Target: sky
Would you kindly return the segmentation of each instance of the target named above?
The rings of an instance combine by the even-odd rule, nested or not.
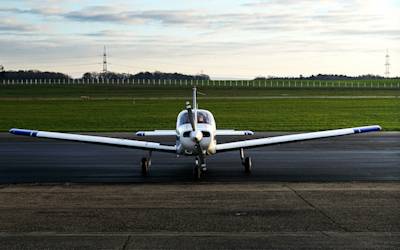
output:
[[[62,72],[74,77],[79,77],[85,72],[98,72],[102,70],[102,60],[103,46],[107,47],[109,71],[132,73],[148,71],[178,72],[188,74],[206,73],[215,79],[249,79],[259,76],[293,76],[319,74],[345,74],[354,76],[365,74],[384,75],[386,49],[390,52],[391,76],[400,76],[400,0],[241,0],[187,1],[169,0],[134,0],[130,1],[114,0],[0,0],[0,62],[7,70],[32,69]]]

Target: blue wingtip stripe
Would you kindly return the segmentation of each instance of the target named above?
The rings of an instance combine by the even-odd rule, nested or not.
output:
[[[37,137],[38,132],[37,131],[21,129],[10,129],[10,131],[9,131],[11,134],[18,135],[28,136]]]
[[[356,128],[354,129],[354,133],[363,133],[370,132],[379,131],[382,129],[378,126],[374,127],[370,127],[360,128]]]

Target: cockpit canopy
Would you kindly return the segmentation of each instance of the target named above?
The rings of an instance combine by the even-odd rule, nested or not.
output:
[[[208,112],[199,110],[198,112],[197,110],[197,123],[200,124],[211,124],[211,118]],[[190,123],[189,118],[187,111],[183,112],[182,112],[178,118],[178,125],[188,124]]]

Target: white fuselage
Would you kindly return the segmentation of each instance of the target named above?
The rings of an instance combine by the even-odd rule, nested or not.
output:
[[[216,150],[216,125],[215,120],[211,112],[201,109],[197,109],[197,122],[196,129],[194,132],[188,118],[187,109],[180,112],[177,118],[176,129],[177,136],[176,141],[176,145],[177,153],[183,155],[198,155],[197,145],[197,141],[199,143],[204,155],[210,155],[215,154]]]

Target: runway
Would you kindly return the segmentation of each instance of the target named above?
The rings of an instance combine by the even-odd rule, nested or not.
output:
[[[299,181],[319,182],[332,181],[400,181],[400,132],[380,132],[347,136],[272,146],[248,150],[245,153],[253,158],[253,171],[250,176],[244,175],[238,152],[226,152],[207,158],[208,169],[201,182],[210,182]],[[192,182],[192,168],[195,160],[191,157],[177,157],[172,154],[154,152],[152,158],[151,175],[143,178],[140,171],[139,160],[148,153],[140,150],[62,141],[15,136],[5,133],[0,133],[0,183],[6,184],[13,183],[62,183],[66,182],[87,183],[155,183]],[[136,139],[144,139],[135,137],[132,133],[103,133],[99,135]],[[162,140],[166,143],[173,144],[173,138],[149,138],[156,142]],[[256,133],[256,137],[262,137],[280,135],[286,133]],[[235,136],[231,141],[243,139]]]

